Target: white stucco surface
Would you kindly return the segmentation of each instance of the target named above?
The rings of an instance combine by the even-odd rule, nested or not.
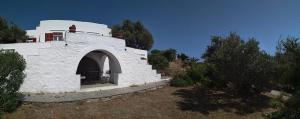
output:
[[[65,31],[72,25],[75,25],[77,31],[81,31],[85,32],[89,34],[95,34],[103,36],[111,36],[110,31],[112,30],[106,26],[108,25],[93,23],[89,22],[85,22],[68,20],[43,20],[45,21],[40,21],[39,27],[38,25],[35,30],[28,30],[26,31],[28,36],[37,38],[37,41],[44,42],[45,42],[45,33],[56,32],[63,32],[63,35],[65,35]]]
[[[54,93],[63,92],[73,92],[101,90],[125,87],[153,82],[162,81],[161,76],[146,62],[148,61],[141,58],[147,58],[147,51],[126,47],[124,39],[119,39],[109,36],[110,29],[105,25],[85,22],[69,21],[65,21],[60,24],[59,21],[51,20],[49,21],[42,21],[39,27],[37,27],[37,31],[30,31],[31,35],[36,35],[41,37],[45,29],[67,29],[64,27],[74,24],[83,31],[91,31],[100,33],[98,34],[90,34],[85,32],[71,33],[66,33],[65,36],[66,41],[56,41],[46,42],[28,43],[0,44],[0,49],[14,49],[25,58],[27,65],[25,72],[27,75],[20,89],[21,92],[39,93],[42,92]],[[85,55],[92,51],[101,51],[109,54],[111,59],[108,61],[116,61],[119,66],[121,71],[118,74],[118,80],[116,85],[111,86],[97,87],[90,89],[81,89],[80,75],[75,74],[80,61]],[[106,59],[104,65],[104,69],[108,70],[109,66]],[[59,26],[51,26],[56,23]],[[61,26],[61,28],[56,27]]]

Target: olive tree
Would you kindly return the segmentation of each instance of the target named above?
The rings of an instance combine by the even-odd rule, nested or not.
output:
[[[145,50],[149,50],[152,48],[153,42],[153,38],[151,34],[148,29],[144,27],[144,26],[141,22],[137,21],[138,22],[133,22],[129,20],[124,20],[122,24],[119,25],[119,24],[113,26],[112,29],[112,36],[115,37],[125,39],[126,43],[126,46],[139,49]]]
[[[15,25],[15,24],[7,22],[4,18],[0,17],[0,43],[12,43],[25,42],[27,38],[26,33],[26,32]]]
[[[248,94],[251,92],[255,92],[259,91],[267,84],[267,80],[272,78],[273,64],[271,56],[260,50],[258,42],[253,38],[252,38],[247,41],[242,40],[237,34],[233,33],[226,37],[217,36],[213,36],[211,40],[211,44],[203,55],[204,62],[207,64],[209,72],[209,77],[215,85],[228,88],[236,94]]]

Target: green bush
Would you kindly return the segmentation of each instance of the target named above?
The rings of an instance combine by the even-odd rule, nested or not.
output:
[[[278,46],[277,47],[276,57],[277,65],[277,71],[276,76],[279,80],[280,84],[285,91],[292,93],[300,86],[300,79],[299,81],[300,73],[300,43],[298,38],[290,37],[289,37],[284,40],[281,40]]]
[[[185,73],[180,73],[176,74],[170,82],[170,85],[176,87],[184,87],[189,86],[194,84],[193,80]]]
[[[171,81],[171,86],[179,87],[183,87],[192,85],[199,82],[200,83],[204,85],[207,85],[210,81],[206,75],[206,69],[204,64],[194,62],[190,64],[190,65],[185,72],[182,72],[175,75]]]
[[[203,56],[205,64],[209,66],[209,77],[214,83],[222,88],[227,88],[231,92],[235,94],[247,95],[252,94],[259,94],[259,93],[273,77],[273,64],[271,56],[260,50],[258,42],[254,39],[250,39],[246,41],[242,40],[237,34],[231,33],[229,36],[225,37],[220,36],[216,36],[212,37],[211,44],[207,49]]]
[[[283,107],[283,103],[279,100],[281,99],[271,99],[269,103],[271,107],[275,108],[279,108]]]
[[[300,117],[300,89],[299,91],[295,93],[293,97],[286,102],[279,110],[270,114],[266,115],[266,118],[271,119],[299,119]]]
[[[209,80],[207,76],[206,68],[205,64],[195,62],[191,62],[190,66],[187,70],[187,72],[186,70],[188,76],[193,80],[194,83],[199,82],[206,85],[208,82],[209,84]]]
[[[175,49],[169,48],[169,49],[162,51],[163,56],[165,56],[167,58],[168,62],[171,62],[175,60],[176,59],[176,55],[177,51]]]
[[[158,53],[159,54],[150,54],[148,57],[148,61],[153,67],[153,68],[158,70],[159,71],[166,69],[169,65],[169,63],[166,57],[165,58],[162,54]]]
[[[293,93],[293,97],[286,102],[283,107],[282,107],[277,111],[267,115],[266,117],[270,119],[299,119],[300,117],[300,79],[299,81],[300,73],[299,75],[300,67],[300,43],[298,38],[290,37],[289,36],[286,40],[282,40],[277,47],[276,57],[277,65],[277,70],[276,77],[278,77],[279,81],[279,86],[280,84],[282,89],[288,92]]]
[[[18,91],[20,87],[23,82],[25,75],[23,72],[25,68],[26,64],[25,61],[22,56],[17,53],[18,52],[0,50],[0,96],[1,94],[0,101],[0,111],[10,112],[15,110],[19,101],[20,96],[18,92]]]

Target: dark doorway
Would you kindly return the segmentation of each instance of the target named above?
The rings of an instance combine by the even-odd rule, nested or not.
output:
[[[88,85],[98,83],[100,79],[100,68],[97,62],[90,58],[85,56],[80,62],[76,74],[81,74],[81,85]]]
[[[106,86],[112,84],[118,84],[118,76],[120,72],[121,74],[121,68],[119,62],[115,56],[111,53],[103,50],[96,50],[90,52],[83,57],[79,63],[76,73],[76,74],[80,75],[81,79],[81,84],[82,88],[94,86]]]

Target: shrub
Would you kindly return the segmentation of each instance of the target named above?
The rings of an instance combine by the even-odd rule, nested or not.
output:
[[[0,50],[0,96],[1,94],[0,101],[0,111],[10,112],[15,110],[17,106],[19,97],[18,91],[22,83],[25,76],[24,72],[23,74],[23,70],[24,70],[26,65],[25,61],[22,56],[17,53],[18,52]]]
[[[173,78],[171,81],[171,86],[179,87],[183,87],[192,85],[199,82],[200,83],[203,85],[208,85],[210,81],[206,75],[206,71],[205,66],[204,64],[197,63],[195,62],[191,64],[185,72],[177,73]]]
[[[162,52],[163,53],[163,57],[164,55],[170,63],[171,62],[175,60],[176,59],[176,55],[177,51],[175,49],[169,48],[171,49],[168,49]]]
[[[166,58],[161,54],[150,54],[148,57],[148,61],[153,67],[153,68],[158,70],[159,71],[166,69],[169,65],[169,63],[167,59],[168,58]]]
[[[277,73],[276,77],[278,77],[279,81],[282,86],[283,89],[288,92],[292,92],[296,90],[296,89],[300,84],[300,79],[299,81],[300,73],[300,43],[298,38],[290,37],[289,37],[285,40],[281,40],[278,46],[277,47],[276,57],[277,65]]]
[[[209,84],[209,79],[208,79],[206,71],[206,67],[205,64],[195,62],[191,62],[190,66],[187,70],[187,72],[186,70],[188,76],[194,81],[192,82],[199,82],[206,85],[208,82]]]
[[[296,92],[294,96],[290,99],[277,111],[270,114],[266,115],[266,118],[271,119],[299,119],[300,117],[300,90],[297,92]]]
[[[181,73],[176,74],[170,82],[170,85],[176,87],[184,87],[189,86],[195,83],[193,81],[186,73],[181,72]]]
[[[211,44],[203,55],[204,61],[209,67],[210,71],[209,72],[209,78],[213,81],[218,85],[222,87],[230,89],[232,93],[244,95],[253,94],[256,92],[255,94],[263,89],[269,80],[271,80],[273,76],[272,73],[273,69],[272,68],[273,64],[270,56],[259,49],[259,43],[254,39],[250,39],[247,41],[242,40],[239,36],[234,33],[232,33],[227,37],[216,36],[212,38],[212,42]]]
[[[275,108],[279,108],[283,107],[283,103],[279,100],[281,99],[274,98],[276,99],[271,99],[269,103],[271,107]]]

